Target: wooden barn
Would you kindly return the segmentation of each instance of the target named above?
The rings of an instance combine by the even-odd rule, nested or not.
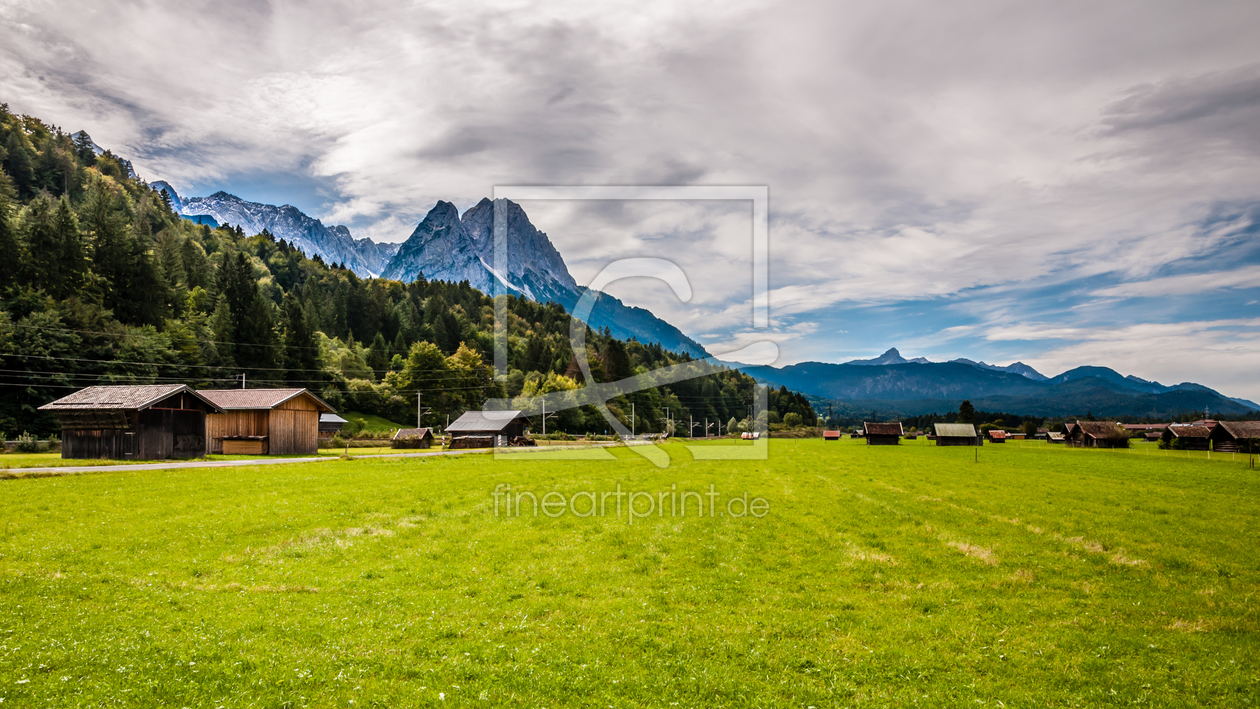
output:
[[[40,411],[51,411],[59,418],[62,428],[62,459],[115,459],[156,460],[200,457],[206,453],[206,414],[221,411],[217,406],[185,385],[169,384],[165,385],[99,386],[89,387],[40,407]]]
[[[864,422],[863,427],[868,445],[898,445],[904,432],[901,422],[876,423]]]
[[[1065,435],[1065,444],[1077,447],[1127,448],[1129,444],[1129,433],[1117,423],[1101,421],[1078,421],[1073,424],[1066,425],[1068,431]]]
[[[492,447],[512,445],[516,440],[524,438],[525,430],[529,423],[521,411],[467,411],[447,427],[446,432],[452,435],[451,449]]]
[[[991,443],[1003,443],[1008,439],[1008,434],[1006,431],[999,429],[991,429],[985,433],[985,435]]]
[[[973,424],[951,423],[936,423],[934,427],[936,446],[979,446],[982,442]]]
[[[838,430],[823,430],[823,437],[824,441],[830,441],[834,440],[837,441],[841,439],[841,432]]]
[[[202,390],[198,392],[224,412],[209,415],[206,420],[207,452],[217,454],[276,455],[315,454],[318,448],[320,414],[333,412],[332,408],[306,389],[229,389],[225,390]]]
[[[1247,453],[1260,452],[1260,421],[1244,421],[1240,422],[1220,421],[1212,430],[1210,436],[1212,443],[1213,450],[1221,452],[1242,452]]]
[[[434,437],[431,428],[425,427],[421,428],[406,428],[397,430],[391,439],[391,449],[428,449],[432,447]]]
[[[1209,450],[1213,430],[1205,425],[1183,424],[1174,424],[1167,427],[1161,436],[1161,445],[1182,450]]]

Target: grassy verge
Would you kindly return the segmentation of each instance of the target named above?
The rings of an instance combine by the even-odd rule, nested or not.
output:
[[[487,456],[339,461],[318,464],[122,473],[0,482],[0,697],[8,705],[257,706],[851,706],[1253,706],[1260,691],[1260,565],[1255,554],[1260,518],[1256,473],[1240,462],[1096,451],[1055,451],[1008,444],[975,450],[908,443],[888,448],[816,440],[772,441],[765,461],[695,461],[681,444],[666,446],[675,463],[661,470],[627,448],[611,449],[612,461],[496,460]],[[629,521],[626,514],[538,516],[496,511],[495,486],[510,484],[514,493],[664,492],[717,490],[716,516],[655,514]],[[768,501],[765,517],[733,517],[728,501],[743,494]]]

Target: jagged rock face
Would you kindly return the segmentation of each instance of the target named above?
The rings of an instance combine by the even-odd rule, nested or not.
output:
[[[344,263],[350,270],[362,277],[377,277],[398,248],[396,244],[376,243],[368,239],[354,239],[348,228],[342,225],[327,227],[320,220],[310,217],[291,205],[277,206],[251,202],[221,191],[207,197],[181,199],[170,185],[164,182],[154,182],[153,187],[167,192],[175,209],[185,218],[211,218],[219,224],[238,226],[251,235],[267,230],[277,238],[288,241],[310,258],[318,256],[328,264]]]
[[[523,209],[516,203],[505,200],[507,216],[506,245],[507,273],[499,275],[532,300],[559,300],[559,296],[577,291],[577,286],[562,258],[547,236],[532,225]],[[464,214],[462,222],[485,264],[494,267],[494,202],[484,198]]]
[[[427,280],[444,281],[456,283],[465,281],[482,292],[491,292],[493,275],[483,263],[474,242],[462,224],[456,207],[449,202],[438,201],[398,250],[381,274],[383,278],[411,282],[423,275]]]
[[[382,273],[382,277],[410,282],[422,275],[425,279],[453,282],[468,281],[470,285],[488,294],[496,292],[495,282],[505,285],[509,292],[539,302],[557,302],[571,313],[585,291],[573,278],[559,253],[546,235],[535,228],[522,208],[513,202],[507,201],[507,271],[496,274],[494,270],[494,202],[484,199],[459,218],[455,206],[440,200],[399,250]],[[674,327],[643,309],[628,307],[612,296],[601,294],[587,323],[596,328],[608,328],[615,337],[659,344],[668,349],[701,357],[708,357],[703,347]]]

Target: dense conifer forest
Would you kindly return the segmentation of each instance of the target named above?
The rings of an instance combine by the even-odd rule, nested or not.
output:
[[[494,300],[465,284],[362,279],[340,266],[305,257],[297,248],[268,234],[248,235],[230,224],[214,229],[179,218],[161,194],[136,177],[127,161],[97,149],[85,135],[72,136],[31,117],[15,115],[0,103],[0,433],[55,433],[56,420],[35,410],[40,405],[92,384],[178,382],[206,389],[245,386],[298,386],[312,389],[336,408],[381,416],[400,423],[415,424],[417,394],[433,412],[422,423],[435,426],[494,397],[525,397],[582,386],[582,377],[569,343],[570,317],[559,305],[509,297],[509,376],[495,379],[491,365]],[[639,432],[661,432],[667,408],[675,421],[708,419],[725,427],[746,420],[757,386],[749,376],[732,370],[620,397],[608,405],[627,425],[633,403]],[[597,381],[612,381],[689,359],[655,345],[614,339],[605,332],[587,332],[588,360]],[[769,421],[815,425],[816,415],[804,396],[780,388],[769,392]],[[608,425],[592,407],[561,412],[547,423],[549,430],[602,433]]]

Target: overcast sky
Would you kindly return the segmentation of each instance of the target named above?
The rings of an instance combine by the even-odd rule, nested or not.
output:
[[[768,185],[771,197],[771,333],[750,329],[749,209],[733,204],[523,202],[536,225],[549,234],[581,283],[611,259],[629,256],[672,257],[691,277],[696,298],[683,305],[662,285],[625,281],[611,292],[670,320],[717,352],[768,337],[781,343],[782,363],[872,356],[895,345],[907,356],[1023,361],[1048,374],[1091,363],[1162,382],[1198,381],[1232,395],[1260,399],[1260,58],[1260,3],[938,2],[528,2],[329,2],[0,2],[0,101],[71,130],[86,129],[98,143],[132,159],[143,178],[169,180],[182,194],[203,195],[222,189],[256,201],[287,204],[376,240],[402,241],[438,198],[468,208],[498,184]]]

